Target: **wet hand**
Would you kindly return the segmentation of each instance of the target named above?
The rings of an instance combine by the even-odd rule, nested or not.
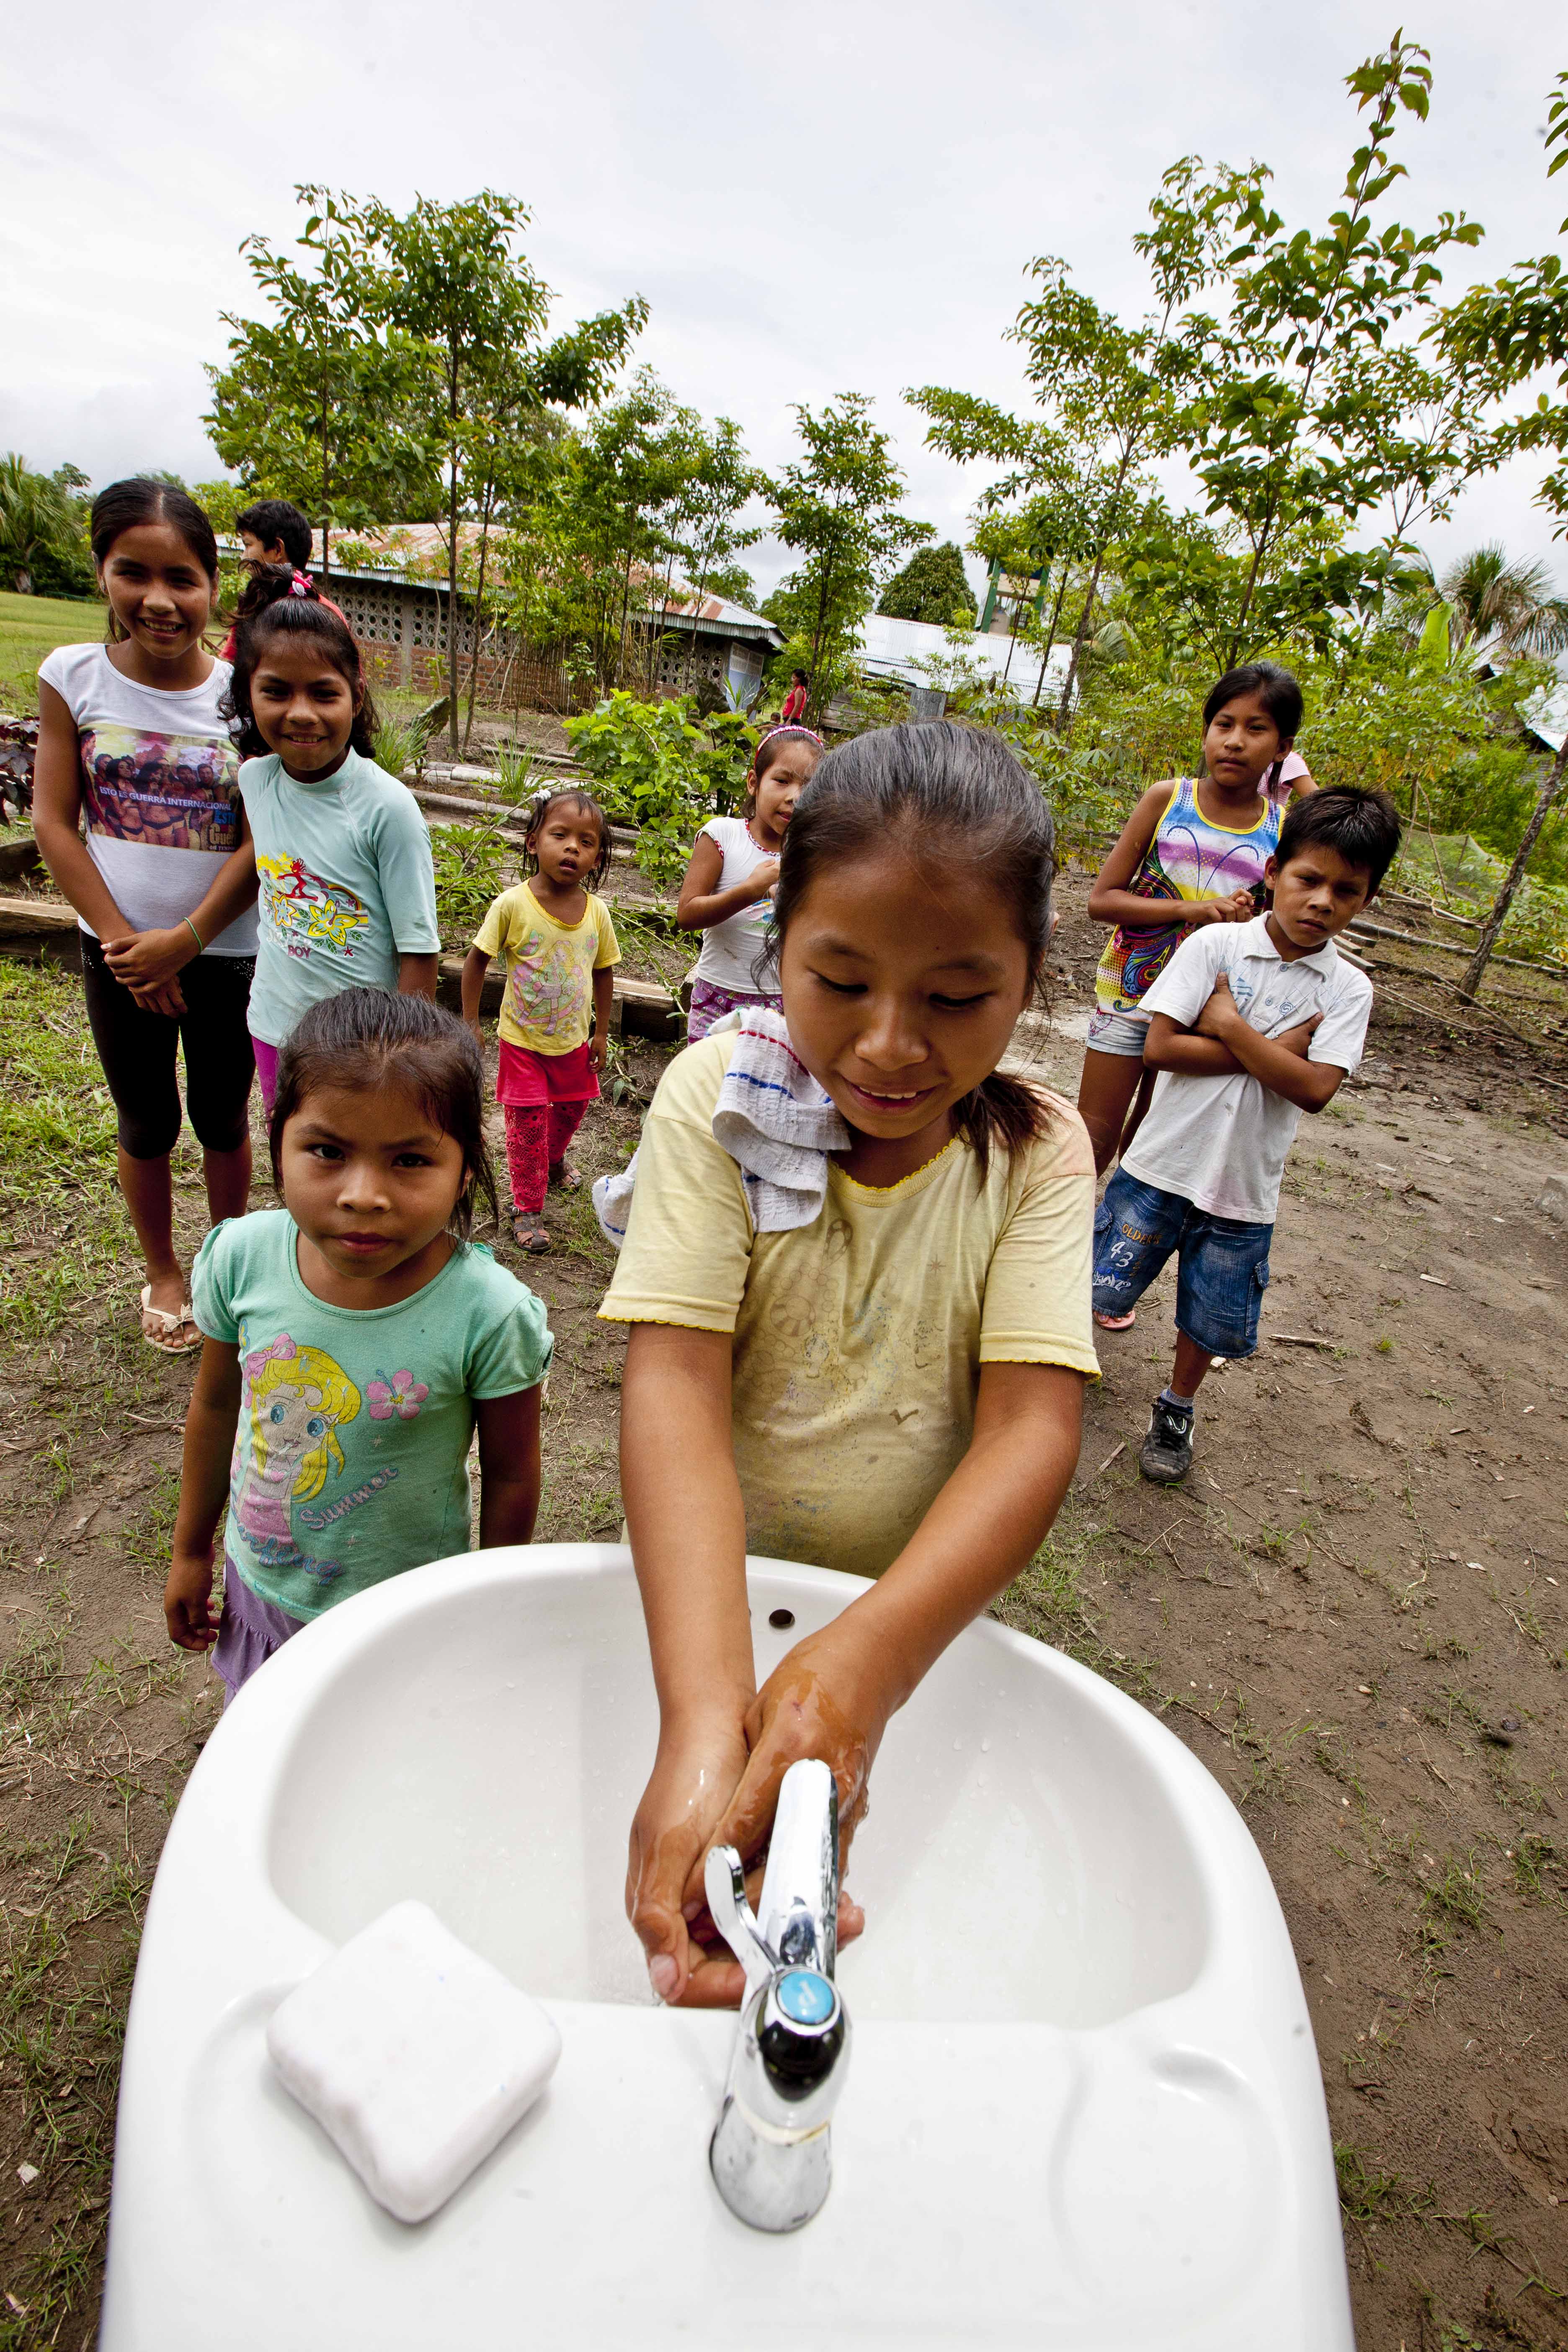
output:
[[[211,1600],[214,1573],[211,1548],[205,1553],[174,1551],[163,1598],[169,1639],[183,1649],[201,1651],[210,1648],[217,1637],[220,1614]]]
[[[748,881],[753,899],[759,900],[771,894],[777,883],[780,874],[780,861],[776,856],[765,859],[754,869]]]
[[[735,2007],[744,1991],[744,1973],[721,1942],[709,1948],[695,1931],[704,1927],[710,1937],[701,1882],[707,1852],[746,1769],[748,1755],[744,1728],[739,1714],[662,1730],[655,1765],[631,1827],[626,1895],[627,1915],[645,1948],[652,1990],[666,2003],[697,2007]]]
[[[731,1844],[758,1872],[747,1877],[753,1897],[784,1775],[794,1762],[811,1757],[829,1764],[838,1789],[840,1874],[843,1880],[853,1836],[868,1808],[869,1774],[891,1708],[858,1646],[832,1626],[797,1643],[767,1680],[746,1714],[745,1733],[750,1751],[745,1769],[710,1843]],[[860,1932],[865,1916],[847,1895],[840,1895],[839,1935],[846,1942]],[[688,1905],[701,1893],[699,1872],[686,1887]]]
[[[1216,923],[1241,922],[1250,920],[1256,912],[1250,890],[1239,889],[1234,892],[1209,900],[1207,920]]]

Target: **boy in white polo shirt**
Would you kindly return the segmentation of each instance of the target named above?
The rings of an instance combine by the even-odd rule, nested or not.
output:
[[[1367,977],[1338,954],[1332,940],[1374,894],[1399,845],[1400,817],[1384,793],[1345,789],[1320,792],[1292,805],[1265,877],[1273,897],[1269,911],[1245,923],[1208,926],[1189,934],[1143,1002],[1151,1019],[1144,1063],[1160,1072],[1150,1108],[1105,1192],[1097,1216],[1093,1300],[1096,1318],[1126,1316],[1174,1250],[1179,1257],[1176,1351],[1171,1382],[1155,1401],[1140,1459],[1143,1475],[1160,1484],[1181,1479],[1192,1465],[1194,1396],[1214,1358],[1253,1354],[1283,1167],[1302,1111],[1321,1112],[1361,1059],[1373,993]]]

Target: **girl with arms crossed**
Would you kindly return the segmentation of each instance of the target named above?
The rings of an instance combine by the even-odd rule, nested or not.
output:
[[[209,519],[183,490],[159,482],[132,478],[112,485],[94,499],[89,533],[100,584],[110,604],[109,642],[56,648],[40,666],[35,816],[37,845],[53,878],[78,912],[88,1014],[117,1116],[119,1181],[144,1258],[142,1336],[163,1352],[187,1353],[201,1345],[174,1242],[170,1159],[183,1117],[175,1071],[177,1045],[185,1056],[185,1106],[201,1146],[209,1213],[215,1222],[244,1213],[252,1172],[247,1106],[254,1069],[246,1013],[257,949],[256,877],[238,789],[238,763],[222,706],[230,669],[204,647],[217,587],[218,552]]]
[[[626,1240],[602,1314],[632,1324],[623,1391],[621,1480],[661,1706],[658,1755],[632,1829],[627,1903],[661,1999],[732,2004],[741,1968],[694,1939],[707,1848],[727,1839],[752,1856],[766,1838],[784,1770],[800,1756],[820,1756],[836,1769],[846,1843],[860,1812],[883,1727],[949,1643],[1027,1562],[1052,1523],[1079,1454],[1083,1381],[1097,1374],[1088,1307],[1094,1172],[1083,1126],[1065,1102],[996,1071],[1019,1013],[1036,988],[1048,934],[1053,825],[1039,791],[996,737],[947,722],[865,735],[827,755],[799,799],[784,838],[775,917],[783,1015],[755,1011],[679,1055],[662,1079],[639,1146]],[[715,1132],[731,1061],[769,1054],[825,1141],[816,1202],[781,1223]],[[877,1578],[826,1631],[800,1642],[760,1692],[754,1684],[743,1561],[748,1548]]]

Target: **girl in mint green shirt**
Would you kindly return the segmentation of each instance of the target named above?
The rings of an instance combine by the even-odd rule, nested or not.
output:
[[[265,1108],[272,1113],[279,1051],[297,1021],[316,1003],[342,990],[374,988],[434,996],[439,948],[429,831],[409,790],[378,765],[374,751],[374,719],[356,641],[341,615],[288,568],[260,566],[238,604],[229,704],[239,729],[239,788],[252,836],[259,889],[259,940],[247,1016]]]
[[[539,1402],[552,1346],[542,1303],[469,1236],[476,1194],[496,1206],[485,1142],[480,1053],[463,1023],[418,996],[355,989],[317,1003],[294,1028],[280,1055],[270,1146],[282,1207],[227,1221],[208,1235],[195,1266],[192,1304],[205,1348],[186,1421],[182,1493],[163,1603],[171,1639],[184,1649],[210,1648],[230,1694],[301,1623],[395,1574],[470,1548],[468,1451],[478,1424],[482,1548],[530,1540],[540,1489]],[[227,1499],[222,1615],[212,1605],[216,1529]]]

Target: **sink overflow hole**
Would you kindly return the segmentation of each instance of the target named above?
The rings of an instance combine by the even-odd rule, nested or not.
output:
[[[771,1627],[779,1630],[785,1630],[793,1627],[795,1621],[794,1612],[786,1608],[780,1607],[771,1611],[768,1621]]]

